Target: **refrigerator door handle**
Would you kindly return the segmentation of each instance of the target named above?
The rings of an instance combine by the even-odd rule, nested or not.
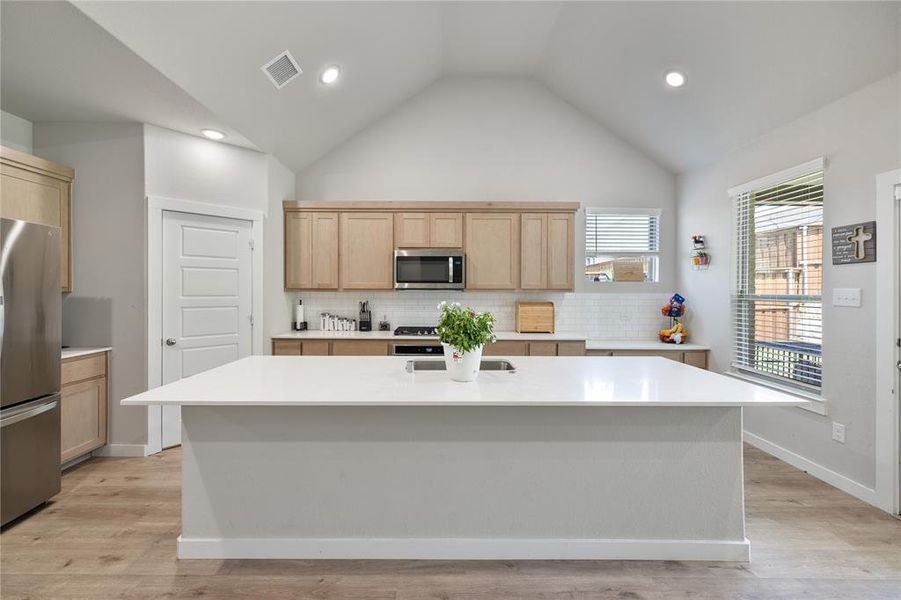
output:
[[[31,403],[21,407],[8,411],[13,414],[5,415],[0,415],[0,429],[25,420],[54,409],[58,404],[58,396],[53,396],[50,401],[42,400],[40,404],[35,405]]]

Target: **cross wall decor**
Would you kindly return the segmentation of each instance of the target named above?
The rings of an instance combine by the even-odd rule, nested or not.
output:
[[[838,265],[871,262],[876,262],[876,221],[867,222],[832,228],[832,265]]]

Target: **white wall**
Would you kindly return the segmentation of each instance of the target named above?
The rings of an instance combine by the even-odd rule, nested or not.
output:
[[[588,284],[577,277],[579,290],[643,292],[670,291],[674,281],[672,260],[675,224],[675,177],[535,81],[524,79],[484,78],[445,78],[352,138],[297,176],[297,199],[302,200],[493,200],[516,201],[578,201],[586,205],[618,207],[655,207],[663,209],[661,284]],[[584,255],[576,252],[577,274],[584,268]],[[583,239],[584,221],[580,220],[576,239]]]
[[[293,195],[294,175],[275,160],[263,154],[148,125],[91,123],[36,123],[35,128],[35,154],[76,168],[72,203],[73,221],[72,240],[74,291],[63,300],[64,343],[69,345],[111,346],[110,443],[114,445],[144,445],[147,441],[147,411],[141,407],[120,407],[119,400],[147,389],[146,196],[151,195],[266,211],[277,204]],[[264,288],[279,291],[271,297],[285,301],[281,273],[281,239],[272,242],[278,250],[278,270],[267,265],[265,273],[278,271],[277,281],[264,281]],[[280,219],[275,233],[280,234]]]
[[[269,174],[266,154],[150,125],[145,125],[145,189],[147,195],[253,209],[266,213],[268,204],[267,183]]]
[[[264,353],[271,353],[269,338],[273,335],[290,330],[293,315],[292,302],[295,296],[284,292],[284,231],[282,215],[282,201],[293,200],[295,195],[295,174],[272,156],[267,156],[268,176],[268,214],[264,226],[264,310],[263,314],[264,340]]]
[[[35,154],[75,169],[72,200],[72,250],[73,292],[63,296],[63,343],[72,346],[112,346],[110,365],[109,432],[111,444],[144,444],[146,436],[146,408],[120,406],[118,400],[146,389],[145,229],[143,132],[140,124],[84,123],[36,123],[34,127]]]
[[[31,154],[33,153],[33,124],[27,120],[5,111],[0,110],[0,145],[8,147]]]
[[[875,175],[901,166],[901,77],[897,73],[766,135],[711,166],[678,177],[678,280],[693,308],[692,328],[696,339],[712,344],[712,369],[727,371],[731,358],[730,284],[731,280],[731,206],[726,189],[823,155],[827,159],[824,178],[825,228],[875,219]],[[875,423],[875,264],[832,266],[830,247],[826,247],[824,272],[823,395],[827,402],[828,418],[798,409],[746,409],[744,429],[871,489],[875,483],[874,427]],[[708,271],[695,272],[690,269],[686,242],[693,233],[705,234],[713,260]],[[834,287],[862,288],[862,308],[832,308],[831,295]],[[845,445],[831,440],[831,420],[847,425]]]

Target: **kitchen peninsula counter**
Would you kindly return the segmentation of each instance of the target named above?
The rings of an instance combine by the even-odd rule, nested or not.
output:
[[[749,544],[744,532],[741,419],[743,406],[790,406],[804,403],[796,398],[659,357],[514,357],[515,371],[483,371],[475,383],[450,382],[443,371],[406,372],[404,357],[273,357],[256,355],[123,400],[124,405],[179,405],[183,406],[182,531],[177,551],[182,558],[599,559],[748,560]]]

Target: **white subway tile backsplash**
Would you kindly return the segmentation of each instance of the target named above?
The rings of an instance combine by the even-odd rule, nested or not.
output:
[[[392,328],[402,325],[434,325],[437,321],[437,306],[440,301],[458,302],[479,311],[489,311],[496,316],[498,330],[511,331],[515,329],[515,302],[519,300],[528,301],[545,300],[554,302],[556,309],[556,324],[558,332],[583,334],[589,339],[655,339],[658,330],[668,325],[668,321],[659,311],[670,295],[666,293],[548,293],[492,292],[410,291],[397,292],[324,292],[289,294],[294,300],[298,297],[303,299],[306,317],[311,328],[318,329],[320,313],[324,312],[352,318],[357,318],[359,300],[370,301],[374,328],[380,320],[388,320]]]

